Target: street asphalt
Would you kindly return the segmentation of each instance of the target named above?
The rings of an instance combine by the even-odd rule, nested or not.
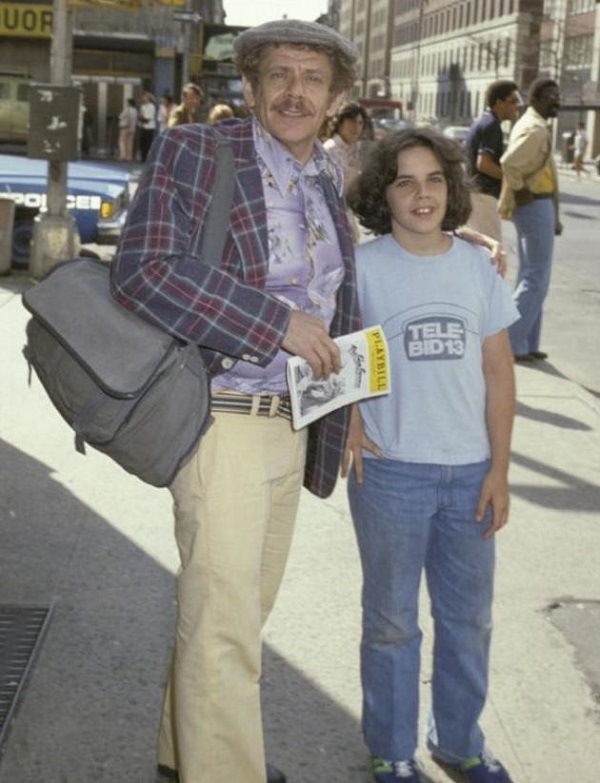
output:
[[[0,422],[0,607],[49,607],[51,612],[0,747],[0,783],[155,783],[154,750],[161,699],[171,648],[175,607],[174,576],[177,566],[168,491],[147,487],[91,448],[85,457],[74,451],[72,433],[55,411],[35,377],[29,387],[27,365],[21,354],[27,317],[19,295],[32,282],[22,273],[0,278],[0,340],[2,363]],[[499,534],[495,620],[489,700],[482,722],[491,748],[510,770],[515,783],[598,782],[600,770],[600,400],[569,379],[550,361],[517,367],[518,401],[511,470],[512,522]],[[269,759],[287,772],[289,783],[368,783],[368,757],[361,737],[358,653],[360,630],[360,567],[342,481],[328,501],[303,495],[291,558],[278,603],[265,631],[264,720]],[[429,701],[431,627],[426,599],[423,594],[422,725],[426,720]],[[430,783],[448,780],[421,749],[420,758]]]

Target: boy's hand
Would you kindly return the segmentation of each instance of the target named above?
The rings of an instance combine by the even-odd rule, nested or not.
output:
[[[477,507],[475,517],[475,522],[480,523],[483,521],[487,507],[491,505],[492,515],[492,523],[484,533],[484,538],[488,539],[501,529],[508,522],[509,508],[509,495],[507,479],[505,475],[494,474],[491,470],[486,476],[483,482]]]
[[[365,435],[362,418],[360,411],[359,406],[354,404],[351,411],[349,429],[343,456],[341,470],[341,477],[346,477],[352,464],[354,465],[356,479],[358,484],[362,484],[363,480],[363,469],[362,450],[364,449],[379,457],[382,456],[381,449],[371,440]]]

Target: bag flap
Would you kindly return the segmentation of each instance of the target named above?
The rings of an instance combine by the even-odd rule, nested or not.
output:
[[[90,258],[81,258],[59,264],[37,284],[24,292],[22,299],[25,307],[84,365],[100,387],[108,393],[126,397],[139,393],[166,356],[183,344],[162,330],[145,321],[119,304],[110,293],[109,264]]]

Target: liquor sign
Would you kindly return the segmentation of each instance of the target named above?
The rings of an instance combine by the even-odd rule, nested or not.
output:
[[[117,9],[129,11],[137,10],[142,7],[151,6],[161,6],[184,7],[187,0],[67,0],[67,5],[69,8],[80,7],[99,7]]]
[[[51,4],[31,3],[20,3],[0,2],[0,37],[50,38],[52,33],[52,20],[53,16]]]

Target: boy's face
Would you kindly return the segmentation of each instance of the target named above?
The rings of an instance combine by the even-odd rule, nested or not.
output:
[[[314,143],[326,117],[334,114],[341,100],[331,94],[333,70],[328,57],[323,53],[312,49],[281,45],[268,49],[261,63],[259,81],[255,90],[248,81],[244,81],[244,93],[247,104],[252,108],[263,127],[276,138],[302,163],[306,163],[312,153]]]
[[[441,165],[430,149],[426,147],[413,147],[398,154],[396,179],[386,188],[386,198],[390,210],[392,223],[392,233],[399,243],[408,249],[417,242],[440,238],[442,234],[441,227],[447,208],[448,191],[446,179]]]

